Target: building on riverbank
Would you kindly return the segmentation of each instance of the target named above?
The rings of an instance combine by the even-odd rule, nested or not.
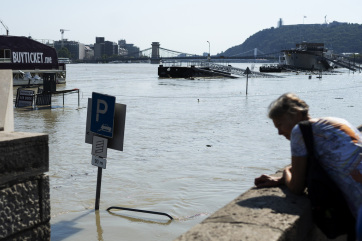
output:
[[[71,59],[76,60],[83,60],[85,57],[85,45],[82,43],[75,41],[69,41],[66,39],[58,41],[54,41],[54,48],[58,51],[64,48],[68,49],[71,55]]]

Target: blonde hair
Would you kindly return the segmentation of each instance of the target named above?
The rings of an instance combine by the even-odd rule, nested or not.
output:
[[[285,114],[294,115],[298,113],[299,112],[301,112],[303,116],[308,116],[309,107],[306,103],[306,102],[301,99],[296,95],[292,93],[285,93],[278,98],[269,105],[268,110],[268,117],[272,119],[279,117]]]

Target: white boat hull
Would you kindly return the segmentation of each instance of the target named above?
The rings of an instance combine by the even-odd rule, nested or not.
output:
[[[65,84],[66,82],[66,77],[65,79],[66,72],[63,70],[54,70],[50,71],[42,70],[44,71],[39,70],[23,71],[17,70],[13,70],[13,86],[35,85],[43,85],[43,79],[42,77],[43,73],[55,73],[56,75],[56,83],[59,84]]]
[[[43,80],[41,79],[32,80],[32,78],[29,82],[29,80],[21,79],[13,79],[13,86],[17,86],[32,85],[43,85]],[[56,82],[58,84],[65,84],[66,82],[66,80],[64,79],[57,79]]]

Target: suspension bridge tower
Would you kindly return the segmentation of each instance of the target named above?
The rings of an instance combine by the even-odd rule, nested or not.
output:
[[[160,43],[158,42],[152,42],[152,49],[151,64],[159,64],[160,62],[160,53],[159,55]]]

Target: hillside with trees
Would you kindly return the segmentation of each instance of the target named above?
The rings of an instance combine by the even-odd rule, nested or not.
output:
[[[266,54],[270,54],[279,55],[281,50],[286,49],[295,48],[296,44],[304,41],[309,42],[324,43],[325,47],[337,54],[346,53],[359,53],[359,58],[362,53],[362,25],[358,24],[343,23],[337,22],[333,22],[329,24],[317,24],[283,25],[277,28],[264,29],[247,38],[244,43],[230,48],[218,55],[225,56],[241,56],[245,55],[250,56],[254,53],[249,51],[256,48]]]

